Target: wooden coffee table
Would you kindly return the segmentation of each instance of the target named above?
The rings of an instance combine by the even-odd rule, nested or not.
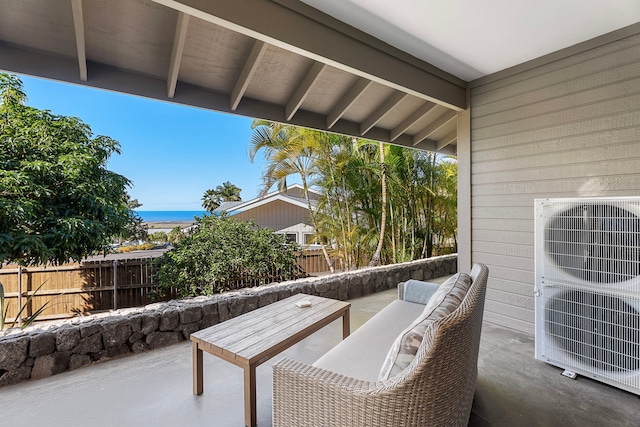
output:
[[[245,426],[252,427],[256,425],[256,367],[340,317],[343,317],[343,339],[350,335],[350,303],[304,294],[298,294],[288,298],[191,334],[193,358],[193,392],[197,395],[203,394],[203,350],[211,354],[219,357],[244,369],[244,382]],[[311,307],[299,307],[295,304],[302,301],[310,301]]]

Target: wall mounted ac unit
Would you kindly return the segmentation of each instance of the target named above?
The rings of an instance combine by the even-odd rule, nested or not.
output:
[[[536,358],[570,371],[592,378],[640,395],[640,197],[619,198],[535,199],[535,332]]]

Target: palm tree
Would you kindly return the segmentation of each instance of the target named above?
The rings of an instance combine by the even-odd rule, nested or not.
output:
[[[175,244],[179,242],[185,235],[181,228],[179,227],[174,227],[167,235],[167,239],[171,244]]]
[[[457,163],[452,157],[447,157],[437,164],[437,186],[434,197],[434,210],[435,214],[434,229],[438,237],[436,250],[438,255],[444,254],[440,251],[453,242],[453,251],[457,251],[457,243],[456,239],[457,225]]]
[[[205,192],[202,198],[202,206],[207,212],[211,213],[220,206],[221,202],[220,198],[216,190],[209,189],[205,191]]]
[[[336,243],[336,252],[348,270],[365,264],[400,262],[431,256],[438,251],[439,242],[455,243],[456,174],[455,163],[434,154],[386,144],[381,153],[379,143],[333,135],[330,146],[321,146],[322,150],[316,162],[318,171],[315,183],[321,190],[318,218],[325,239]]]
[[[267,166],[262,176],[263,182],[262,195],[266,194],[276,182],[280,190],[286,189],[286,178],[292,175],[300,176],[312,224],[316,232],[319,230],[315,212],[311,204],[308,192],[310,180],[316,172],[315,162],[318,151],[319,142],[317,131],[260,120],[255,120],[252,124],[253,132],[250,143],[249,157],[252,162],[259,151],[263,150]],[[329,269],[333,272],[334,268],[324,243],[320,241],[321,248]]]
[[[379,155],[380,169],[381,191],[381,212],[380,231],[380,235],[376,249],[368,266],[377,266],[380,262],[381,253],[385,236],[386,221],[387,201],[386,169],[385,165],[384,144],[379,141]]]
[[[218,185],[215,189],[210,189],[206,190],[202,198],[202,205],[205,210],[211,213],[217,209],[223,202],[238,201],[242,201],[240,194],[242,190],[229,181],[225,181],[222,185]]]
[[[322,132],[319,136],[321,137],[320,150],[315,164],[318,171],[318,176],[314,183],[322,189],[319,201],[318,212],[316,217],[322,232],[316,231],[323,240],[334,242],[334,253],[342,262],[343,267],[349,271],[357,265],[352,248],[354,241],[355,228],[352,220],[352,209],[343,184],[345,178],[344,169],[349,157],[349,146],[353,144],[350,137]]]
[[[317,160],[318,175],[315,183],[321,190],[318,218],[323,232],[328,240],[336,243],[336,252],[344,264],[346,269],[354,269],[369,263],[379,240],[379,226],[381,222],[381,193],[379,156],[377,150],[379,144],[344,136],[331,135],[327,138],[328,144],[321,144],[322,150]]]
[[[241,196],[241,189],[233,184],[229,181],[225,181],[222,185],[218,185],[215,190],[222,201],[225,202],[242,201]]]
[[[331,253],[342,261],[345,269],[390,262],[399,262],[432,256],[441,244],[455,242],[456,194],[456,174],[455,163],[435,154],[376,142],[267,122],[255,121],[250,150],[251,160],[261,151],[268,163],[263,175],[263,195],[277,182],[280,189],[286,188],[286,178],[294,174],[300,175],[305,189],[311,184],[320,189],[319,207],[310,211],[317,238],[324,243],[331,242]],[[328,254],[323,245],[323,252],[328,260]]]

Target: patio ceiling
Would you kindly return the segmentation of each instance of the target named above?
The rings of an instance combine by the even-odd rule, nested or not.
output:
[[[640,2],[636,0],[547,0],[525,1],[501,0],[395,0],[391,3],[387,0],[301,0],[304,2],[369,34],[469,82],[487,75],[501,71],[631,25],[640,21]]]
[[[456,154],[457,112],[467,107],[466,82],[436,68],[298,1],[238,0],[3,0],[0,22],[0,69],[210,109],[319,129],[449,154]]]
[[[473,1],[397,0],[391,3],[383,0],[117,0],[0,0],[0,69],[13,72],[95,87],[208,109],[308,127],[449,154],[457,154],[457,113],[467,108],[467,81],[510,67],[640,21],[640,3],[636,0],[592,0],[587,8],[582,0],[542,0],[528,4],[501,0]]]

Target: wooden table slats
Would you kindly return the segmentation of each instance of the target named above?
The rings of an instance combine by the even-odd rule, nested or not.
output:
[[[285,320],[289,315],[290,306],[283,304],[275,303],[244,314],[213,326],[193,333],[191,337],[210,341],[214,340],[223,345],[228,342],[235,341],[242,338],[238,331],[245,330],[247,335],[254,333],[255,327],[259,322],[274,319]],[[309,299],[303,294],[297,294],[289,298],[293,304],[301,300]]]
[[[288,305],[281,305],[277,307],[266,306],[267,310],[256,310],[206,329],[214,329],[203,334],[195,333],[196,338],[206,340],[226,349],[235,352],[242,349],[234,346],[241,345],[252,346],[261,333],[282,329],[307,318],[306,313],[310,307],[301,308],[296,306],[295,303],[305,298],[296,298]],[[319,301],[311,298],[307,298],[312,304],[311,314],[323,314],[325,308],[329,308],[332,304],[331,300]],[[304,312],[305,316],[301,319],[296,314]],[[256,316],[250,315],[256,312]]]

